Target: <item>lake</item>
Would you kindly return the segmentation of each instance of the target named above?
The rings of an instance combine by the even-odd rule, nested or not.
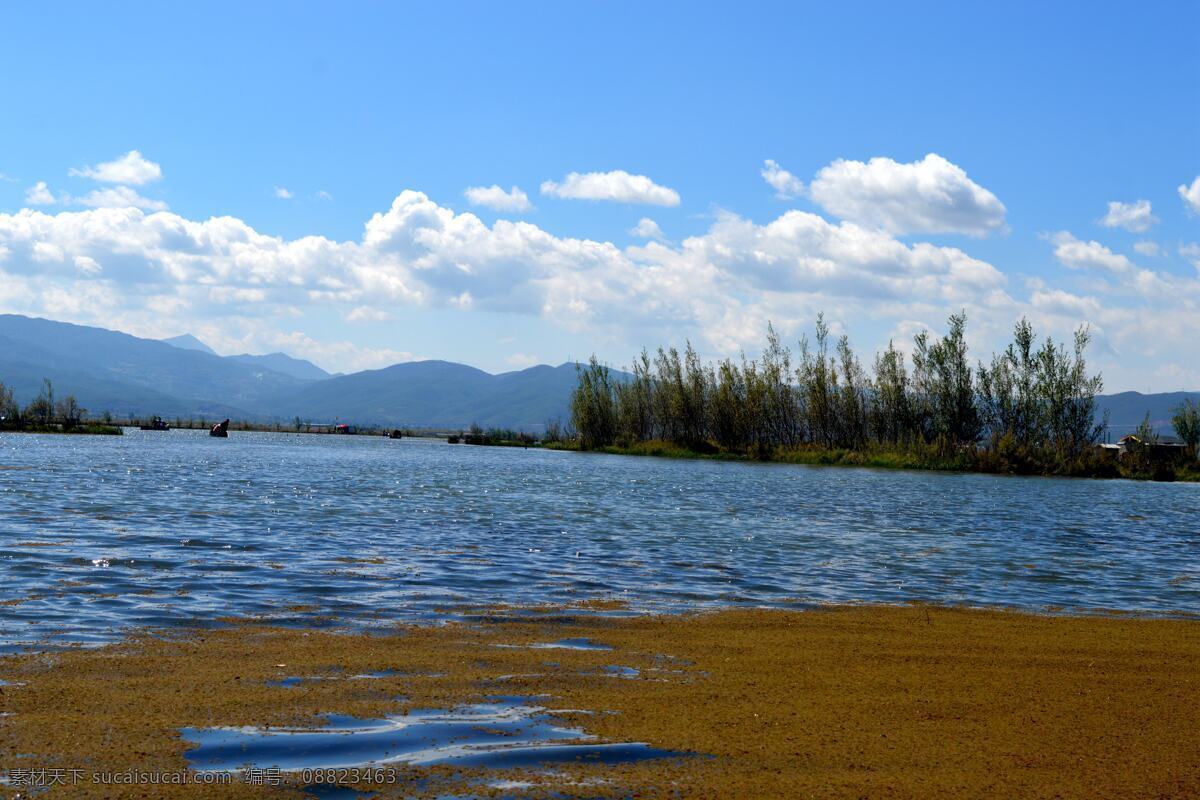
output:
[[[1030,610],[1107,608],[1145,613],[1200,612],[1200,486],[659,459],[459,445],[423,439],[232,432],[226,441],[195,431],[129,432],[123,437],[0,435],[0,649],[111,641],[133,626],[216,624],[225,616],[268,615],[284,624],[368,624],[453,617],[493,604],[569,603],[596,598],[627,600],[633,610],[665,611],[742,604],[796,607],[831,602],[932,602],[1006,606]]]

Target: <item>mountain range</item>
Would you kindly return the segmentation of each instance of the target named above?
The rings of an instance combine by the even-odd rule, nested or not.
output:
[[[45,378],[51,380],[59,397],[71,393],[95,416],[107,411],[118,417],[225,417],[257,421],[304,420],[317,423],[339,421],[392,426],[454,429],[474,425],[539,431],[548,420],[569,418],[569,395],[576,383],[576,365],[540,366],[494,375],[467,365],[437,360],[410,362],[347,374],[331,374],[309,361],[282,354],[220,356],[189,333],[163,341],[146,339],[115,331],[16,315],[0,315],[0,379],[23,405],[37,395]],[[1186,397],[1200,401],[1200,392],[1149,394],[1124,392],[1097,398],[1100,414],[1108,412],[1111,438],[1133,431],[1148,413],[1153,426],[1169,433],[1172,413]]]
[[[160,342],[110,330],[15,315],[0,315],[0,381],[12,389],[19,403],[27,403],[41,390],[43,379],[51,380],[59,397],[72,393],[93,416],[108,411],[118,417],[139,418],[157,414],[167,418],[224,417],[260,421],[301,419],[318,423],[336,420],[397,426],[458,428],[476,424],[539,431],[549,419],[567,418],[569,394],[576,381],[575,365],[544,366],[494,375],[469,366],[445,361],[410,362],[346,375],[329,373],[309,361],[282,354],[220,356],[190,333]]]

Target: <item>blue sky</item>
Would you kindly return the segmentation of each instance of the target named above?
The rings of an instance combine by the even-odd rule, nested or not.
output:
[[[620,365],[642,346],[691,341],[713,357],[757,350],[768,318],[794,339],[822,308],[864,355],[966,307],[978,355],[985,356],[1023,313],[1060,338],[1084,322],[1098,334],[1092,356],[1112,389],[1200,390],[1200,185],[1200,56],[1195,45],[1200,9],[1195,3],[1129,4],[728,4],[257,4],[185,9],[181,4],[9,8],[0,35],[0,310],[114,327],[155,338],[190,330],[222,352],[283,350],[341,371],[411,358],[449,358],[497,371],[595,353]],[[470,202],[465,190],[520,187],[528,201],[498,209]],[[785,192],[763,180],[767,158],[794,178]],[[644,217],[656,222],[662,241],[631,233]],[[363,227],[379,213],[374,240]]]

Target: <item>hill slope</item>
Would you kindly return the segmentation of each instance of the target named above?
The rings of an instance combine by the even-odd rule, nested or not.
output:
[[[245,354],[226,356],[227,359],[264,368],[305,381],[323,380],[333,376],[308,360],[295,358],[283,353],[277,352],[264,355],[257,355]]]
[[[472,424],[538,430],[549,418],[567,418],[570,393],[576,382],[575,366],[569,363],[558,367],[540,366],[496,376],[465,365],[443,361],[424,361],[401,364],[332,378],[271,399],[270,404],[275,415],[326,422],[335,419],[399,426],[464,427]]]
[[[537,431],[550,419],[569,419],[569,399],[576,382],[576,365],[544,366],[494,375],[472,367],[447,361],[410,362],[346,375],[330,376],[312,363],[279,353],[262,356],[223,356],[103,329],[13,315],[0,315],[0,381],[12,388],[20,404],[28,403],[40,390],[43,378],[52,379],[58,397],[72,394],[95,416],[107,410],[118,416],[219,417],[265,421],[299,418],[315,422],[343,421],[394,426],[461,428],[472,424]],[[1134,430],[1148,412],[1155,427],[1169,434],[1173,412],[1187,396],[1200,401],[1200,392],[1151,394],[1125,392],[1098,398],[1099,412],[1108,411],[1112,440]]]
[[[1098,398],[1098,417],[1102,417],[1106,410],[1109,414],[1109,425],[1110,435],[1114,440],[1135,430],[1149,413],[1151,425],[1161,433],[1172,434],[1172,418],[1177,408],[1188,398],[1200,403],[1200,392],[1179,392],[1148,394],[1130,391],[1109,395],[1103,395]]]
[[[97,415],[106,409],[118,415],[135,414],[256,416],[264,398],[301,386],[302,382],[290,376],[195,350],[181,349],[161,341],[140,338],[108,330],[15,315],[0,315],[0,334],[6,346],[0,347],[0,379],[10,386],[21,403],[27,402],[38,393],[43,377],[54,381],[58,395],[75,394],[81,404]]]
[[[168,344],[181,349],[198,351],[213,355],[218,354],[203,342],[191,334],[184,334],[162,340]]]

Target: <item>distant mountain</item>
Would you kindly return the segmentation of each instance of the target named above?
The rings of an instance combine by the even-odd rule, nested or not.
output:
[[[132,415],[262,417],[263,400],[303,385],[302,381],[284,374],[196,350],[182,349],[161,341],[140,338],[108,330],[15,315],[0,315],[0,379],[12,388],[19,401],[25,403],[37,395],[44,377],[52,380],[59,395],[72,394],[95,415],[107,410],[119,416]]]
[[[213,355],[217,355],[217,353],[204,343],[191,334],[186,333],[178,336],[162,340],[168,344],[181,349],[198,351]]]
[[[576,365],[542,366],[494,375],[466,365],[443,361],[410,362],[376,370],[332,376],[310,362],[281,354],[218,357],[190,334],[175,338],[172,344],[102,329],[12,315],[0,315],[0,381],[12,388],[20,404],[28,403],[39,392],[44,377],[53,381],[58,396],[72,394],[95,416],[107,410],[118,416],[219,417],[264,421],[299,418],[315,422],[347,421],[352,423],[455,429],[473,424],[538,431],[550,419],[569,419],[569,398],[577,380]],[[1149,411],[1151,423],[1163,433],[1170,433],[1173,412],[1187,396],[1200,402],[1200,392],[1152,394],[1126,392],[1097,398],[1099,414],[1109,413],[1109,437],[1115,439],[1135,429]]]
[[[1109,395],[1100,396],[1097,401],[1099,422],[1105,412],[1109,412],[1109,429],[1111,438],[1116,439],[1135,430],[1149,414],[1151,425],[1161,433],[1171,434],[1173,430],[1172,419],[1177,408],[1188,398],[1200,403],[1200,392],[1177,392],[1153,394],[1146,394],[1130,391]]]
[[[321,380],[332,377],[329,373],[307,360],[299,359],[278,352],[265,355],[254,355],[246,354],[227,356],[228,359],[261,367],[302,380],[310,381]]]
[[[459,363],[434,360],[407,363],[331,378],[272,399],[273,409],[279,416],[325,422],[337,419],[398,426],[466,427],[472,424],[533,430],[540,429],[547,420],[569,416],[569,396],[576,382],[575,366],[567,363],[558,367],[540,366],[496,376]]]

